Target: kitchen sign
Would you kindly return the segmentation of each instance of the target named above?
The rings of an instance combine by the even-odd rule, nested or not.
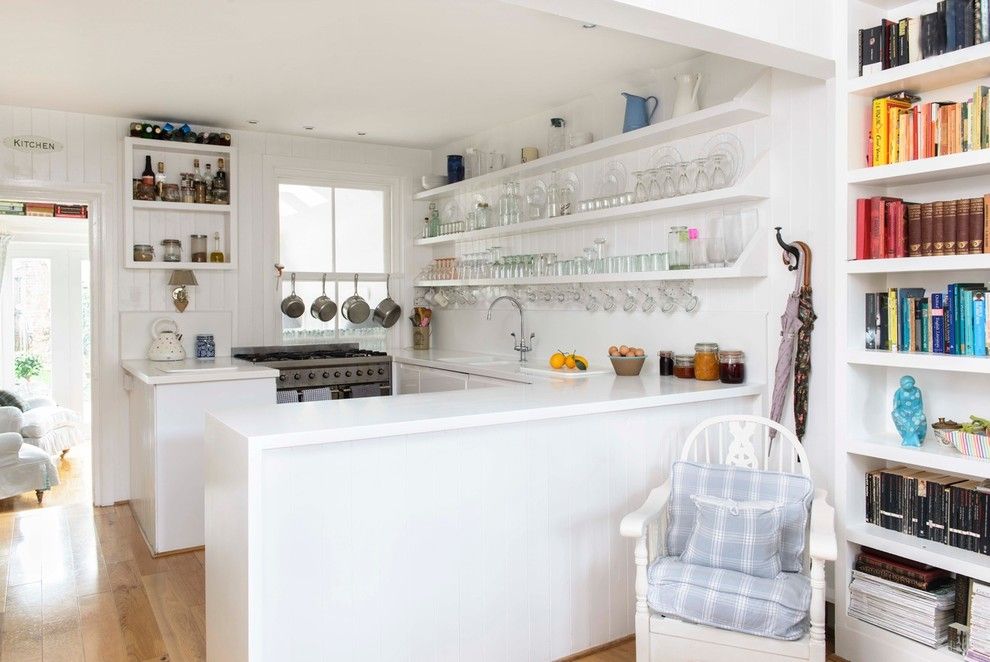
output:
[[[10,149],[23,152],[35,154],[48,154],[62,151],[63,147],[62,143],[43,136],[29,135],[20,135],[18,136],[9,136],[3,139],[3,145]]]

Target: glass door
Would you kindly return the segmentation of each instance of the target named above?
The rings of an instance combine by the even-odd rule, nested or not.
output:
[[[50,258],[36,257],[13,257],[11,261],[11,279],[13,306],[12,324],[13,338],[13,389],[24,397],[54,397],[53,389],[52,302],[52,262]]]

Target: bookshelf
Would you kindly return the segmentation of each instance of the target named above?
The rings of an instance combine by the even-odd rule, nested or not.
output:
[[[990,280],[989,254],[866,260],[854,260],[857,197],[891,196],[918,202],[981,196],[990,192],[990,150],[986,149],[874,167],[865,167],[864,154],[872,98],[904,89],[921,96],[923,100],[960,99],[990,78],[990,42],[863,76],[857,76],[858,29],[935,10],[933,3],[892,0],[841,0],[838,27],[836,143],[836,182],[833,318],[836,345],[833,400],[836,409],[834,497],[841,516],[839,555],[835,569],[836,654],[848,660],[896,660],[911,662],[961,658],[944,647],[935,650],[848,615],[850,573],[860,546],[867,546],[990,582],[990,557],[868,524],[865,517],[865,474],[874,469],[905,465],[971,478],[990,479],[990,462],[964,456],[938,443],[930,429],[922,448],[904,448],[890,420],[891,400],[901,375],[914,375],[923,391],[929,424],[940,416],[961,420],[984,409],[985,394],[990,386],[990,361],[983,357],[864,350],[865,307],[863,294],[898,287],[925,287],[928,293],[944,290],[946,283]]]

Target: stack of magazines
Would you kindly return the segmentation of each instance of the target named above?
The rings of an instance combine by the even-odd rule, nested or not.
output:
[[[936,648],[946,643],[948,639],[948,627],[954,621],[955,589],[951,581],[942,581],[942,577],[937,576],[928,581],[918,581],[920,573],[900,574],[906,560],[893,557],[884,558],[878,553],[867,550],[857,560],[857,569],[853,573],[850,589],[849,613],[859,619],[926,645]],[[876,570],[877,564],[888,562],[882,572]]]
[[[990,585],[979,582],[973,581],[971,585],[971,598],[969,624],[970,628],[968,648],[965,655],[965,659],[972,662],[990,662]]]

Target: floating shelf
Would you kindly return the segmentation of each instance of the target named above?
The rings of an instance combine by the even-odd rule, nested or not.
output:
[[[414,244],[420,246],[451,244],[502,237],[520,235],[600,222],[628,220],[684,210],[761,201],[769,198],[769,176],[768,159],[763,155],[742,181],[731,187],[722,189],[600,210],[577,213],[565,216],[524,222],[508,226],[501,226],[442,236],[415,240]]]
[[[880,186],[901,186],[971,177],[990,175],[990,148],[974,151],[915,160],[893,164],[853,169],[848,172],[847,183]]]
[[[895,352],[880,350],[867,350],[850,350],[847,355],[847,363],[857,365],[865,365],[911,369],[939,370],[940,371],[990,374],[990,357],[963,356],[959,355],[910,352]]]
[[[125,265],[126,268],[153,270],[174,270],[178,269],[201,270],[232,270],[236,268],[235,264],[231,262],[218,263],[188,262],[165,262],[161,261],[143,262],[139,262],[132,260],[128,260]]]
[[[970,254],[966,255],[934,256],[847,261],[846,266],[846,274],[871,274],[894,273],[929,272],[974,270],[985,269],[990,270],[990,254]]]
[[[846,526],[846,537],[849,541],[954,572],[985,582],[990,580],[990,556],[911,536],[875,525],[863,522]]]
[[[606,138],[532,161],[414,194],[413,200],[433,200],[474,191],[516,179],[534,176],[596,160],[625,153],[679,139],[714,131],[769,116],[770,74],[766,71],[751,86],[730,101],[633,131]]]
[[[990,461],[963,455],[953,447],[940,445],[930,430],[922,447],[917,448],[901,446],[900,438],[893,434],[884,434],[869,438],[851,439],[847,440],[847,452],[852,454],[933,469],[950,473],[990,479]]]
[[[236,149],[231,146],[222,146],[165,140],[127,137],[124,145],[144,151],[150,151],[166,153],[215,154],[219,156],[231,154]]]
[[[197,213],[218,213],[227,214],[231,213],[231,206],[226,204],[212,204],[152,201],[130,200],[132,207],[136,209],[148,209],[170,211],[177,211]]]
[[[936,90],[990,76],[990,42],[977,45],[935,56],[868,75],[851,79],[849,83],[849,90],[851,94],[872,98],[903,90],[919,93]],[[904,3],[894,4],[884,3],[885,6],[897,6]]]

